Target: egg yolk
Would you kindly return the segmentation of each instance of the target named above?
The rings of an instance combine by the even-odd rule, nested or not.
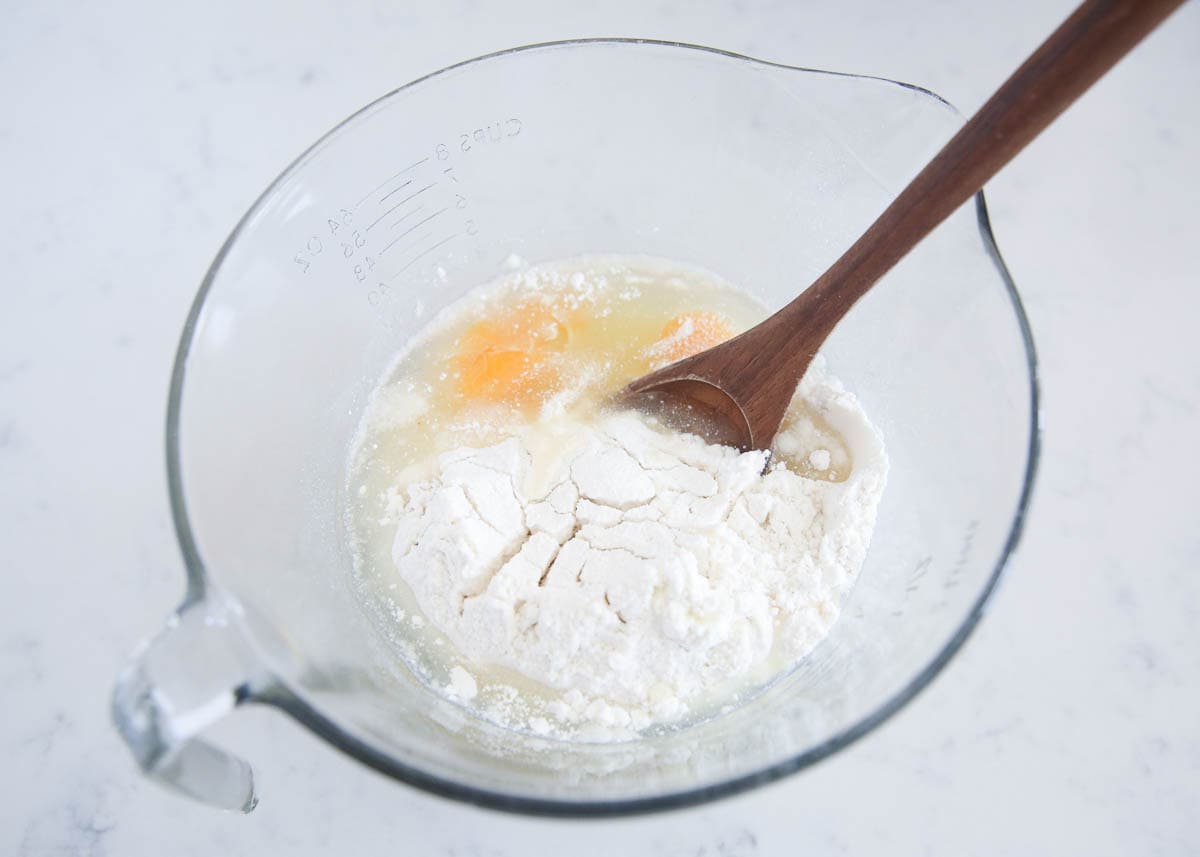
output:
[[[619,325],[607,334],[604,319],[588,317],[582,309],[569,310],[558,303],[529,299],[499,309],[473,323],[459,340],[450,360],[459,393],[466,400],[488,402],[524,410],[536,408],[568,384],[580,383],[578,361],[594,363],[603,357],[602,379],[593,377],[589,383],[624,382],[652,367],[671,363],[719,344],[734,335],[731,322],[722,315],[705,311],[688,311],[672,317],[664,324],[652,345],[646,344],[656,327],[628,329]],[[609,345],[601,345],[604,336],[616,337]]]
[[[556,387],[558,375],[553,364],[555,356],[566,349],[570,335],[570,325],[553,308],[539,302],[527,302],[513,307],[502,314],[477,321],[464,335],[453,360],[461,393],[467,397],[523,407],[538,402]]]
[[[733,331],[728,320],[715,313],[699,311],[683,313],[669,320],[663,328],[660,339],[653,349],[655,357],[667,363],[674,362],[712,347],[732,337]]]

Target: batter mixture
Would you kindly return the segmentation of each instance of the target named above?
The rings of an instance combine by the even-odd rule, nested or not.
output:
[[[357,583],[371,614],[407,665],[439,690],[502,725],[530,732],[581,740],[617,740],[707,716],[796,663],[826,636],[865,557],[888,468],[882,442],[851,395],[815,361],[796,394],[772,455],[715,446],[609,404],[612,394],[635,376],[725,340],[765,315],[755,301],[706,272],[645,258],[591,257],[531,268],[477,290],[441,314],[397,360],[376,392],[363,420],[352,461],[350,526],[358,552]]]

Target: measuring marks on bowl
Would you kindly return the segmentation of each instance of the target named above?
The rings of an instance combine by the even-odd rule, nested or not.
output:
[[[434,221],[455,209],[463,213],[469,205],[454,167],[449,164],[449,154],[446,146],[439,146],[436,152],[438,157],[432,168],[428,166],[433,158],[427,156],[391,176],[356,204],[356,210],[370,209],[372,200],[380,211],[366,227],[368,234],[379,227],[384,243],[379,251],[380,258],[394,251],[402,257],[409,255],[393,276],[406,270],[424,257],[463,233],[474,235],[477,231],[474,221],[464,218],[460,230],[452,232],[414,255],[410,253],[414,232],[437,232],[437,226],[430,226]],[[422,198],[434,200],[428,205]]]
[[[306,236],[292,258],[302,276],[311,276],[318,267],[326,276],[332,269],[342,281],[348,280],[365,293],[369,305],[378,305],[392,289],[394,280],[422,263],[430,264],[436,252],[454,241],[477,235],[479,230],[470,213],[469,195],[453,163],[449,146],[439,143],[433,151],[388,176],[351,206],[326,213],[321,224]]]

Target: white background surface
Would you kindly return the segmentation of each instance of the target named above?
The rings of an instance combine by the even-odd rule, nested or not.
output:
[[[255,195],[307,144],[360,105],[410,79],[455,61],[516,44],[578,36],[627,35],[694,41],[792,64],[880,75],[927,85],[969,113],[1069,10],[1070,2],[635,2],[386,2],[200,3],[7,3],[0,30],[0,543],[0,853],[22,855],[436,854],[478,857],[563,853],[723,857],[794,854],[1186,854],[1200,849],[1195,813],[1200,787],[1200,501],[1197,216],[1200,181],[1200,6],[1185,7],[989,187],[995,231],[1030,313],[1042,360],[1046,422],[1043,464],[1023,545],[982,627],[934,686],[875,734],[815,769],[747,796],[684,812],[625,821],[555,822],[497,815],[433,798],[370,773],[272,711],[241,711],[219,734],[256,764],[264,801],[250,817],[216,814],[143,783],[107,721],[108,690],[127,650],[157,626],[182,594],[183,576],[167,513],[162,434],[169,369],[181,323],[212,254]]]

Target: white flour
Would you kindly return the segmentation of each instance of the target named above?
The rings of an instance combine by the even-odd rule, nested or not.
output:
[[[485,448],[461,448],[439,455],[432,477],[393,488],[388,519],[396,528],[391,557],[427,619],[449,638],[465,660],[450,671],[449,694],[468,701],[479,693],[488,664],[506,667],[551,689],[544,707],[508,710],[511,725],[537,732],[622,738],[649,725],[678,720],[735,691],[768,679],[812,650],[826,636],[865,557],[888,468],[880,439],[853,398],[816,365],[798,393],[845,438],[850,455],[812,446],[813,430],[801,423],[781,434],[777,448],[797,454],[818,470],[842,469],[841,483],[801,476],[781,464],[762,472],[766,454],[712,446],[692,436],[656,430],[632,413],[611,415],[585,426],[562,418]]]

